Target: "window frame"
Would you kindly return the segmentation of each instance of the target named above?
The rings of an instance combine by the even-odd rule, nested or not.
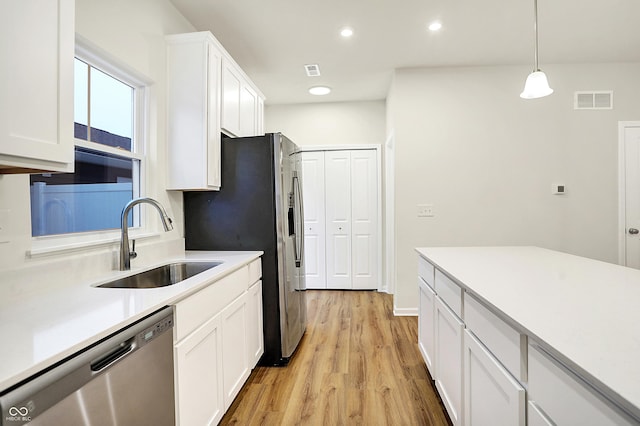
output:
[[[134,160],[133,179],[133,198],[141,197],[147,195],[148,169],[149,129],[150,93],[153,82],[148,78],[82,37],[76,35],[75,57],[91,66],[134,88],[133,104],[133,113],[132,150],[128,151],[85,140],[74,138],[74,146],[115,155],[120,157]],[[31,257],[48,254],[54,252],[86,248],[90,246],[109,245],[120,241],[120,229],[108,229],[94,231],[38,236],[31,236],[31,248],[27,254]],[[147,211],[136,206],[133,211],[134,224],[129,229],[130,240],[154,236],[160,233],[159,227],[151,220]]]

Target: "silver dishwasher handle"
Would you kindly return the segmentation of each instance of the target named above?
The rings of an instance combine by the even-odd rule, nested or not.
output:
[[[135,338],[132,338],[122,343],[116,348],[109,353],[103,356],[95,361],[91,363],[90,367],[92,372],[99,372],[107,368],[122,358],[131,353],[135,350],[137,346]]]

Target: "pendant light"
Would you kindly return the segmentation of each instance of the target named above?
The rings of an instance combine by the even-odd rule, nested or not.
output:
[[[527,78],[523,92],[519,95],[522,99],[533,99],[547,96],[553,93],[553,91],[550,87],[545,73],[540,70],[538,66],[538,39],[537,16],[537,0],[534,0],[534,33],[535,37],[534,44],[534,70]]]

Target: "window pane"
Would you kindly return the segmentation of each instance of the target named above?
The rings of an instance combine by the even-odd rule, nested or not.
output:
[[[94,68],[91,68],[90,91],[90,139],[94,142],[131,151],[132,147],[133,123],[133,88],[110,76]]]
[[[76,148],[75,161],[75,173],[31,175],[31,202],[32,236],[39,236],[120,228],[120,218],[122,210],[128,201],[133,200],[134,193],[133,176],[138,167],[137,160],[128,159],[105,153]],[[131,215],[129,225],[133,224],[133,215]]]
[[[87,132],[88,120],[88,78],[89,66],[76,58],[75,60],[74,73],[74,116],[75,126],[74,133],[76,138],[84,140],[87,140],[88,136]]]

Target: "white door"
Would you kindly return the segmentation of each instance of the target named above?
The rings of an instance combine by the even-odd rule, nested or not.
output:
[[[640,122],[627,125],[621,125],[622,150],[624,171],[624,202],[624,214],[621,220],[621,230],[624,234],[621,249],[625,252],[621,259],[625,265],[634,268],[640,268]]]
[[[304,252],[306,287],[310,289],[321,289],[326,288],[325,255],[325,193],[324,152],[320,151],[302,153],[302,166],[303,174],[302,178],[303,192],[305,233],[304,234]]]
[[[351,154],[351,211],[352,263],[352,289],[378,289],[378,234],[378,191],[377,152],[373,150],[353,150]]]
[[[342,289],[352,289],[351,252],[352,248],[351,239],[351,157],[349,151],[326,151],[325,158],[326,247],[327,288]]]

